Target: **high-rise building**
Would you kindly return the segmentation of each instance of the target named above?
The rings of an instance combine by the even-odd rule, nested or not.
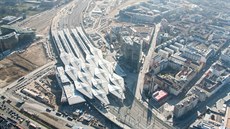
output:
[[[122,49],[121,47],[122,53],[123,55],[128,64],[130,64],[134,69],[138,70],[139,68],[140,63],[140,59],[142,55],[142,46],[143,40],[140,39],[136,37],[134,38],[129,37],[131,36],[123,36],[122,39]]]

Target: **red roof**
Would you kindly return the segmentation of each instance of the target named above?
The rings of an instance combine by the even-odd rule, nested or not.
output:
[[[152,97],[157,101],[159,101],[164,98],[168,95],[168,93],[162,90],[158,91],[155,92],[155,94],[154,92]]]

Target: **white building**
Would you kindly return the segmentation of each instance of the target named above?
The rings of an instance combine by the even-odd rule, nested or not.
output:
[[[210,57],[215,53],[213,49],[209,48],[207,50],[203,49],[199,48],[201,49],[196,48],[193,46],[188,46],[182,49],[182,56],[183,56],[192,60],[198,63],[206,63],[206,62],[209,58]]]
[[[174,110],[174,116],[176,117],[180,117],[184,115],[194,108],[197,104],[199,99],[198,98],[196,95],[192,95],[190,96],[189,96],[182,100],[182,101],[175,105]]]
[[[102,103],[106,105],[110,103],[107,95],[112,94],[118,98],[123,99],[125,98],[124,93],[125,88],[124,85],[124,81],[122,77],[114,73],[114,69],[112,64],[103,58],[101,51],[93,47],[81,28],[77,27],[76,29],[72,29],[71,32],[67,29],[56,32],[56,31],[52,32],[53,37],[60,54],[60,58],[64,66],[57,67],[57,78],[61,84],[62,89],[63,89],[66,96],[67,100],[70,105],[78,103],[85,101],[85,97],[91,99],[96,98]]]
[[[230,63],[230,47],[226,48],[221,54],[221,60],[226,61],[224,62]]]

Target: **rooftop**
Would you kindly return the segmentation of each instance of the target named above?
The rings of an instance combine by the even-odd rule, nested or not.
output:
[[[2,20],[9,21],[11,21],[17,18],[18,17],[12,16],[7,16],[3,18],[2,19]]]
[[[34,31],[30,29],[24,29],[10,25],[3,25],[2,24],[1,29],[11,29],[15,31],[17,33],[34,33]]]
[[[185,107],[189,105],[191,104],[189,103],[191,103],[198,98],[197,97],[197,96],[193,94],[194,95],[191,95],[187,97],[181,101],[177,104],[175,105],[178,107]]]
[[[208,69],[198,82],[197,81],[196,85],[205,90],[209,92],[210,93],[214,92],[219,88],[225,84],[229,82],[229,77],[230,73],[226,71],[226,69],[225,67],[218,63],[216,63],[212,65],[210,69]]]
[[[230,56],[230,47],[229,47],[223,51],[223,54],[229,56]]]
[[[131,45],[133,45],[133,42],[130,36],[124,36],[122,37],[124,41],[124,43]]]
[[[168,93],[162,90],[154,92],[152,96],[153,96],[153,98],[157,101],[159,101],[164,98],[168,95]]]
[[[196,72],[193,70],[198,66],[196,66],[193,64],[192,63],[188,64],[186,59],[183,58],[178,55],[174,54],[169,58],[168,59],[163,57],[159,55],[154,57],[152,63],[150,67],[154,71],[156,75],[156,79],[164,83],[170,88],[174,89],[175,91],[179,92],[183,89],[186,84],[186,82],[189,82],[194,76]],[[159,85],[162,85],[160,82]]]
[[[78,103],[84,101],[83,96],[91,99],[94,97],[106,105],[110,103],[107,95],[112,94],[120,99],[125,99],[124,92],[124,81],[122,77],[114,73],[114,69],[112,64],[104,59],[101,51],[93,47],[81,28],[77,27],[76,29],[71,29],[72,35],[69,35],[70,31],[66,29],[65,31],[52,32],[56,42],[58,48],[60,52],[60,56],[63,66],[57,68],[58,74],[60,78],[63,87],[68,100],[69,104],[73,104]],[[74,40],[67,40],[66,37],[68,35],[68,39],[76,39]],[[80,53],[79,50],[84,50]]]
[[[180,77],[178,78],[180,79],[184,80],[182,79],[187,80],[187,77],[191,74],[192,74],[193,71],[194,73],[193,69],[189,68],[190,67],[186,67],[183,69],[178,73],[177,73],[176,77]]]

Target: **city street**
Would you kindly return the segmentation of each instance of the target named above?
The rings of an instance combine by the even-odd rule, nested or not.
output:
[[[201,103],[197,105],[195,109],[188,113],[187,115],[177,122],[176,121],[176,126],[180,128],[185,128],[196,120],[198,111],[202,113],[205,111],[206,111],[206,107],[212,107],[216,102],[218,100],[227,96],[230,91],[229,84],[228,84],[224,86],[219,90],[219,91],[206,100],[206,101]],[[179,96],[172,98],[178,102],[183,99],[191,87],[195,85],[195,84],[201,77],[211,66],[213,63],[219,60],[221,54],[221,50],[222,50],[227,47],[228,47],[230,43],[227,41],[225,45],[223,45],[223,47],[218,50],[215,56],[209,58],[211,59],[207,60],[205,67],[194,77],[188,85],[186,89],[185,89]],[[168,102],[170,105],[170,101],[168,101]],[[171,104],[175,104],[173,103],[171,103]]]
[[[145,57],[143,65],[141,71],[139,72],[138,81],[136,86],[136,90],[135,93],[133,93],[138,100],[141,100],[142,98],[142,92],[144,84],[144,78],[146,73],[148,72],[150,63],[151,62],[151,58],[154,57],[155,52],[154,49],[155,51],[157,37],[161,27],[161,23],[157,23],[159,24],[155,25],[154,31],[152,33],[152,39],[151,41],[149,50],[147,56]]]

